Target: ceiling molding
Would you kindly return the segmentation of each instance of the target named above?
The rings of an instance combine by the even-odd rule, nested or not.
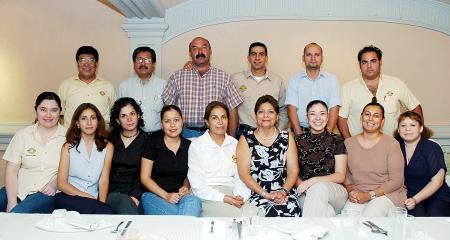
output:
[[[231,0],[224,1],[219,0],[191,0],[180,3],[166,10],[165,21],[169,26],[163,41],[165,42],[183,33],[199,28],[211,25],[230,22],[252,20],[289,20],[293,19],[302,20],[347,21],[354,21],[387,22],[416,26],[434,30],[450,36],[450,5],[440,1],[430,0],[379,0],[375,1],[367,0],[323,0],[319,1],[313,0]]]
[[[166,10],[161,0],[108,0],[108,2],[121,11],[126,17],[131,18],[151,18],[156,17],[160,18],[165,16],[165,12]]]

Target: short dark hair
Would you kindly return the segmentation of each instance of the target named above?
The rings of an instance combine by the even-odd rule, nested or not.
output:
[[[308,113],[308,112],[312,106],[317,105],[315,104],[320,104],[324,106],[327,110],[328,112],[328,107],[326,103],[324,101],[320,100],[314,100],[310,102],[307,105],[306,109],[306,113]]]
[[[407,118],[409,118],[414,121],[418,122],[419,126],[423,126],[423,130],[421,134],[421,137],[428,139],[431,137],[432,137],[433,133],[428,127],[424,126],[423,120],[421,116],[417,113],[412,111],[406,111],[399,116],[397,124],[397,128],[394,132],[394,137],[398,139],[401,138],[399,133],[398,132],[398,128],[400,125],[401,121],[402,121]]]
[[[151,54],[152,63],[155,63],[156,61],[156,55],[155,51],[151,48],[147,46],[137,47],[133,52],[132,57],[133,62],[137,61],[136,60],[137,55],[142,52],[150,52]]]
[[[143,113],[139,105],[133,98],[128,97],[124,97],[116,100],[113,105],[111,109],[110,118],[110,125],[111,135],[118,135],[123,130],[122,126],[116,121],[119,119],[121,109],[127,105],[131,105],[139,116],[137,127],[139,131],[143,131],[144,126],[145,124],[143,118]]]
[[[368,52],[375,52],[379,61],[380,60],[382,59],[382,52],[379,48],[372,45],[368,45],[370,46],[366,46],[359,51],[358,54],[357,59],[358,57],[358,62],[361,62],[362,55]]]
[[[217,101],[211,101],[207,106],[205,110],[204,119],[204,120],[208,120],[211,114],[212,110],[218,107],[223,108],[226,112],[227,117],[229,117],[230,113],[228,108],[224,103]]]
[[[99,59],[99,55],[98,52],[94,47],[90,46],[82,46],[77,50],[76,55],[76,61],[78,61],[81,54],[86,54],[93,55],[94,58],[97,63]]]
[[[260,106],[264,103],[268,103],[272,105],[272,106],[275,110],[278,115],[279,113],[279,107],[278,102],[273,96],[269,95],[264,95],[257,99],[254,110],[255,115],[257,113]]]
[[[178,106],[174,105],[166,105],[161,109],[160,118],[162,122],[163,118],[163,117],[165,113],[166,112],[172,110],[174,110],[178,112],[181,117],[182,117],[182,112],[180,108]]]
[[[380,103],[378,103],[376,98],[374,97],[371,102],[365,105],[361,113],[361,115],[362,115],[367,107],[372,106],[376,106],[380,108],[382,113],[382,119],[386,118],[385,117],[385,113],[384,108]]]
[[[267,48],[265,44],[260,42],[254,42],[250,44],[248,51],[248,53],[249,57],[251,53],[251,49],[255,47],[260,47],[264,48],[264,49],[266,56],[268,55]]]
[[[41,95],[40,93],[36,99],[34,109],[37,110],[38,105],[39,105],[45,100],[52,100],[56,101],[56,102],[58,106],[60,111],[62,110],[61,103],[61,101],[59,97],[56,93],[52,92],[42,92]]]

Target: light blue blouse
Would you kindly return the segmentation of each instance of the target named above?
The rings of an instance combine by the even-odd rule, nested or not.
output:
[[[87,153],[86,144],[82,138],[77,149],[74,147],[69,150],[70,158],[69,175],[68,182],[81,191],[88,193],[97,198],[98,198],[98,192],[99,188],[98,184],[102,171],[106,154],[106,146],[102,151],[98,151],[95,142],[93,143],[92,150],[90,158]]]

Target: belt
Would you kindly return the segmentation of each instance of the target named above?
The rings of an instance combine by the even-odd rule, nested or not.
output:
[[[205,127],[194,127],[186,126],[187,129],[196,131],[201,132],[203,132],[207,130],[207,128]]]

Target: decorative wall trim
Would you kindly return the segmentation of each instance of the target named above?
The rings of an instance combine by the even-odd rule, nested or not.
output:
[[[4,124],[0,124],[0,151],[5,150],[11,139],[16,131],[30,125],[30,123],[8,123]],[[446,152],[450,154],[450,125],[430,125],[428,126],[434,133],[433,139],[440,143],[443,147]]]
[[[148,46],[155,50],[157,63],[161,63],[161,53],[162,41],[164,34],[168,27],[163,18],[141,19],[135,18],[131,18],[123,23],[122,28],[127,32],[129,39],[130,46],[129,50],[130,68],[130,72],[134,73],[133,67],[133,63],[131,60],[132,53],[137,47],[144,46]],[[162,72],[162,64],[156,64],[156,70],[155,68],[156,75],[161,76]]]
[[[450,5],[434,0],[379,0],[375,1],[365,0],[244,0],[189,0],[166,10],[165,21],[170,27],[164,35],[163,43],[181,34],[201,27],[228,22],[252,20],[285,20],[289,19],[306,20],[349,21],[365,21],[386,22],[410,25],[427,28],[450,35]]]

